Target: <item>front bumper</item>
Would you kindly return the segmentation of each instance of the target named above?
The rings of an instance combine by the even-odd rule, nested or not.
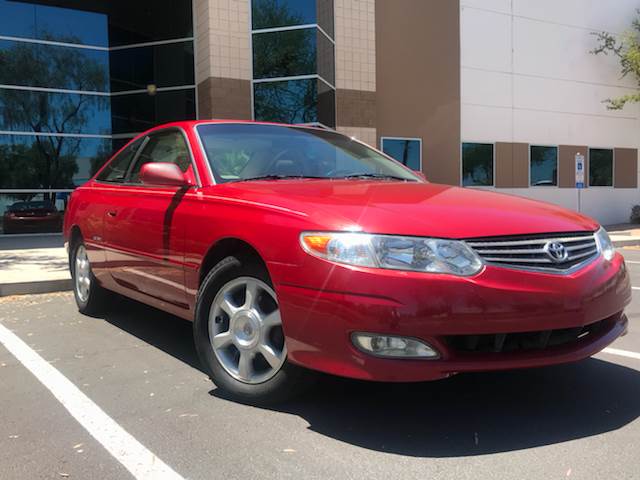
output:
[[[595,354],[625,332],[628,321],[622,310],[631,300],[630,282],[623,258],[618,254],[610,263],[600,258],[579,271],[567,276],[530,272],[487,266],[483,272],[472,278],[343,267],[316,259],[303,269],[279,265],[272,265],[287,340],[288,356],[291,361],[306,367],[341,376],[378,381],[419,381],[443,378],[459,372],[496,370],[542,366],[579,360]],[[538,349],[494,352],[466,352],[456,348],[449,340],[451,336],[533,332],[584,327],[601,321],[600,327],[593,333],[565,344]],[[425,341],[437,349],[441,356],[438,360],[405,360],[376,358],[355,348],[349,338],[354,331],[414,337]],[[318,280],[313,286],[299,286],[304,277]]]

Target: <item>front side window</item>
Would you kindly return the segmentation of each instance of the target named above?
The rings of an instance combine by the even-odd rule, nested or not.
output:
[[[417,177],[393,160],[358,142],[338,133],[319,129],[264,125],[236,124],[200,125],[197,129],[203,144],[208,161],[218,183],[265,178],[307,177],[326,179],[345,179],[343,178],[417,181]]]
[[[613,186],[613,150],[609,149],[589,149],[589,186]]]
[[[129,183],[140,183],[139,175],[143,165],[154,162],[161,163],[172,163],[177,165],[183,173],[187,171],[191,163],[189,152],[183,136],[179,131],[168,131],[151,135],[148,142],[143,148],[133,169],[130,175]]]
[[[115,157],[109,163],[99,174],[96,179],[99,181],[115,183],[123,183],[130,165],[143,141],[143,139],[138,139],[130,144]]]
[[[493,186],[494,152],[494,145],[481,143],[463,143],[462,148],[463,182],[463,186]]]
[[[558,170],[558,151],[557,147],[543,146],[530,146],[530,186],[557,186]]]
[[[414,171],[421,171],[421,139],[382,138],[382,151],[393,158]]]

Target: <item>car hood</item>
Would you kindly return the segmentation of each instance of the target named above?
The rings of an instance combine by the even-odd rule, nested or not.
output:
[[[325,230],[361,230],[370,233],[462,238],[542,233],[593,231],[599,227],[595,221],[578,213],[555,205],[515,196],[474,189],[419,182],[374,181],[356,180],[311,180],[292,180],[235,182],[208,188],[208,194],[244,203],[306,217],[310,222],[310,227]]]

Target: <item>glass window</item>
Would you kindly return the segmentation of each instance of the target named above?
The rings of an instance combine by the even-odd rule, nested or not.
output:
[[[100,173],[97,178],[97,180],[107,182],[122,183],[125,179],[129,167],[144,139],[144,137],[130,144],[126,148],[110,161],[108,165]]]
[[[198,131],[203,143],[207,158],[218,182],[245,180],[267,175],[284,176],[302,176],[324,178],[362,177],[367,178],[382,176],[382,181],[389,181],[388,176],[397,177],[401,180],[416,181],[417,177],[389,159],[369,147],[340,134],[322,129],[264,125],[238,124],[212,124],[199,126]]]
[[[558,151],[557,147],[539,146],[530,146],[530,182],[531,186],[557,186],[558,168]]]
[[[109,15],[109,38],[111,46],[119,46],[173,39],[193,37],[193,31],[192,0],[155,0],[153,1],[106,2]]]
[[[252,21],[253,29],[271,28],[316,23],[317,15],[315,0],[252,0]]]
[[[335,92],[323,82],[315,79],[283,81],[258,83],[254,84],[254,107],[256,120],[293,124],[308,123],[321,123],[330,127],[335,127]]]
[[[195,119],[195,89],[190,89],[165,92],[159,92],[153,96],[146,93],[119,95],[111,97],[112,123],[112,130],[114,134],[124,133],[143,132],[154,126],[174,121]]]
[[[191,164],[189,152],[182,133],[178,131],[167,131],[151,135],[148,142],[144,147],[130,175],[129,183],[140,183],[139,175],[143,165],[154,162],[161,163],[172,163],[178,165],[182,172],[185,173]]]
[[[49,88],[109,92],[109,54],[105,51],[14,41],[0,40],[0,83],[8,85],[33,86]]]
[[[84,183],[103,165],[111,150],[110,140],[106,139],[50,136],[20,135],[0,135],[0,189],[71,189]]]
[[[421,140],[417,139],[408,139],[382,138],[382,151],[411,169],[417,171],[421,171]]]
[[[108,96],[58,93],[4,89],[0,88],[0,130],[46,133],[87,134],[111,134],[111,118],[109,100]]]
[[[0,234],[51,233],[57,233],[62,231],[63,220],[70,192],[28,192],[21,193],[0,194]]]
[[[334,44],[323,34],[319,31],[317,31],[317,73],[326,80],[335,86],[335,51]]]
[[[193,41],[127,49],[111,51],[111,91],[124,91],[146,89],[148,85],[154,84],[158,87],[164,87],[190,85],[195,84],[194,73],[194,62]]]
[[[97,46],[108,47],[108,28],[107,15],[103,12],[99,12],[42,5],[36,5],[25,2],[20,2],[0,0],[0,35],[28,38]]]
[[[613,150],[609,149],[589,149],[589,186],[613,186]]]
[[[494,144],[468,143],[463,143],[462,148],[463,182],[463,186],[493,186],[494,152]]]
[[[258,79],[313,74],[317,73],[317,40],[319,32],[316,28],[305,29],[253,34],[253,56],[254,78]]]

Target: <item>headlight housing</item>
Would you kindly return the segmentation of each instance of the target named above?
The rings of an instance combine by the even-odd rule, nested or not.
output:
[[[484,266],[480,257],[462,241],[420,237],[412,237],[341,232],[305,232],[299,237],[302,248],[311,255],[337,263],[365,267],[431,273],[440,273],[461,276],[470,276],[479,273]]]
[[[595,234],[596,242],[599,250],[602,254],[606,261],[610,261],[614,258],[615,254],[615,248],[608,234],[605,229],[601,227]]]

